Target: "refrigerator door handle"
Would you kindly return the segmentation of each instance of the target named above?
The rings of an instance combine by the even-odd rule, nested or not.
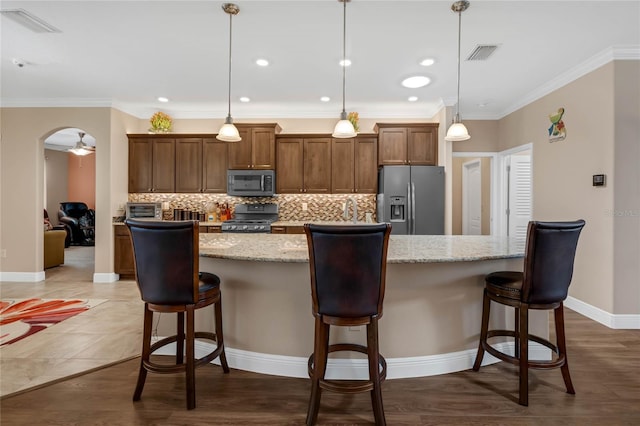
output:
[[[411,234],[415,236],[416,228],[415,205],[416,205],[415,200],[415,183],[411,182]]]
[[[413,218],[411,213],[413,208],[413,201],[411,195],[411,182],[407,182],[407,210],[406,214],[407,220],[407,235],[410,235],[412,233],[413,225]]]

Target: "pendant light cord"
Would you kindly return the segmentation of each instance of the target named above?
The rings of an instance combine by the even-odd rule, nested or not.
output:
[[[348,0],[343,0],[343,65],[342,63],[343,69],[343,97],[342,102],[343,106],[342,115],[346,115],[345,101],[346,95],[346,4]],[[344,119],[345,117],[341,117]]]
[[[232,50],[232,20],[233,14],[230,13],[229,16],[230,21],[229,28],[229,60],[228,83],[228,115],[227,120],[231,117],[230,111],[231,111],[231,72]]]
[[[456,112],[456,116],[455,121],[459,123],[459,119],[460,87],[460,69],[461,35],[461,20],[462,10],[458,11],[459,16],[458,35],[458,47],[457,70],[457,97]]]

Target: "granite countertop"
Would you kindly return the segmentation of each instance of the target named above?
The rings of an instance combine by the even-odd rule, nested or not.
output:
[[[520,258],[524,256],[524,246],[507,237],[481,236],[422,236],[390,235],[387,263],[433,263],[471,261],[510,258]],[[299,234],[259,234],[223,233],[221,234],[200,234],[200,256],[226,259],[277,262],[308,262],[307,236]]]

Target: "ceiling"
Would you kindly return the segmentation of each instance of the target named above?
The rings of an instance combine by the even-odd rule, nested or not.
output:
[[[20,7],[58,29],[59,33],[35,33],[2,15],[1,22],[1,106],[112,106],[144,119],[160,109],[178,118],[224,118],[227,114],[229,18],[221,9],[222,1],[0,1],[2,11]],[[461,119],[497,119],[613,59],[640,59],[640,1],[492,1],[472,0],[469,9],[462,14],[460,104]],[[240,12],[233,20],[232,114],[235,120],[262,118],[337,118],[342,108],[342,70],[338,63],[342,55],[342,4],[335,0],[305,1],[238,1]],[[346,110],[359,112],[361,117],[431,117],[445,105],[455,105],[456,93],[458,15],[451,10],[452,1],[394,1],[352,0],[347,6],[346,56],[353,62],[346,70]],[[478,44],[497,44],[497,50],[485,61],[464,60]],[[416,89],[403,88],[400,81],[415,74],[430,77],[431,85]],[[261,57],[270,60],[269,67],[256,66],[255,61]],[[425,68],[418,63],[429,56],[436,64]],[[157,102],[158,95],[170,98],[168,103]],[[329,102],[320,102],[322,95],[332,98]],[[241,96],[249,97],[251,102],[239,102]],[[419,99],[413,103],[406,99],[413,95]]]

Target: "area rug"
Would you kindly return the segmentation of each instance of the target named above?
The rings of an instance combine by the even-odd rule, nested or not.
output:
[[[33,298],[29,299],[0,300],[0,347],[11,344],[90,309],[104,302],[102,299],[46,299]]]

